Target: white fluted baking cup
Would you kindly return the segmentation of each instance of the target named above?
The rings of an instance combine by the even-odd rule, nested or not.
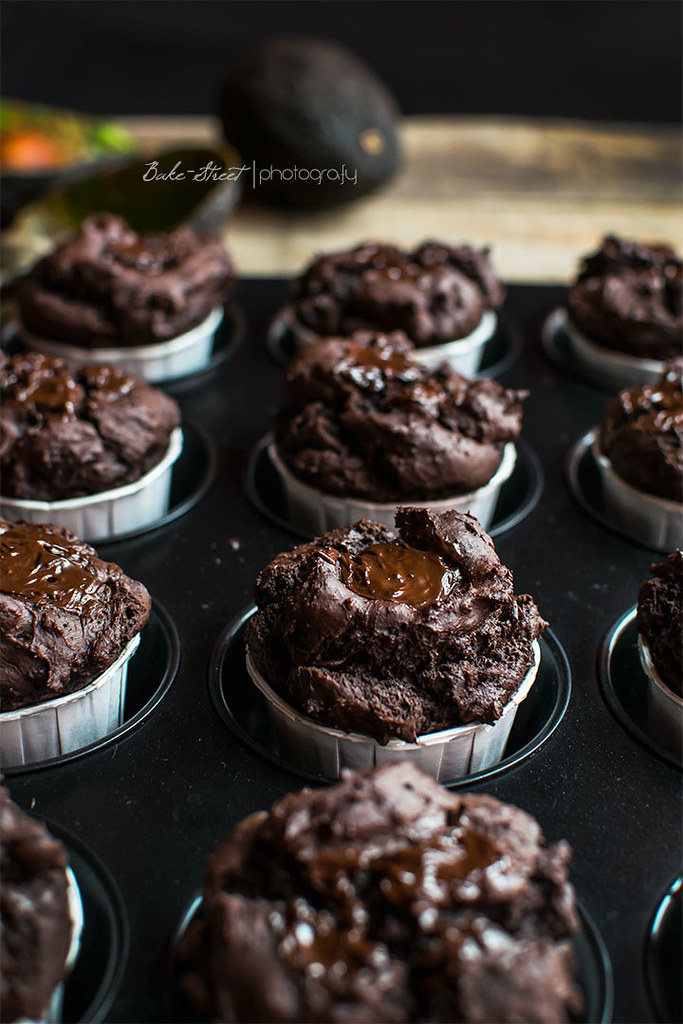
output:
[[[394,738],[384,746],[371,737],[326,726],[298,713],[273,690],[257,668],[247,650],[246,666],[251,679],[266,699],[269,717],[278,742],[280,754],[295,767],[307,774],[332,779],[339,778],[343,769],[362,770],[397,760],[409,760],[442,783],[447,784],[498,764],[502,758],[518,707],[527,696],[536,677],[541,658],[539,641],[533,641],[534,662],[505,708],[501,717],[494,724],[471,724],[420,736],[415,744]]]
[[[494,311],[486,310],[474,331],[464,338],[427,347],[416,347],[410,354],[411,358],[425,366],[428,370],[433,370],[445,362],[465,377],[475,375],[481,365],[485,345],[494,335],[497,329],[498,319]],[[303,325],[297,318],[292,306],[286,308],[283,314],[282,321],[290,330],[299,344],[303,345],[320,340],[322,336]]]
[[[135,374],[152,383],[171,380],[203,370],[208,364],[212,353],[214,336],[223,318],[224,312],[223,307],[216,307],[203,322],[184,334],[167,341],[132,347],[87,348],[35,335],[18,322],[17,333],[28,348],[50,356],[69,359],[78,364],[109,363]]]
[[[183,446],[182,428],[173,429],[166,453],[160,462],[139,479],[129,484],[92,495],[52,502],[11,498],[0,495],[0,514],[10,520],[24,520],[34,523],[48,523],[68,529],[85,541],[104,541],[142,528],[152,524],[166,513],[169,507],[173,465],[180,456]]]
[[[652,658],[647,640],[639,633],[638,638],[638,647],[640,662],[649,680],[648,699],[649,731],[651,736],[676,757],[680,760],[683,749],[683,699],[671,690],[660,677]]]
[[[24,1017],[17,1020],[14,1024],[61,1024],[62,1017],[65,981],[72,970],[80,952],[81,939],[84,922],[83,906],[79,887],[72,869],[66,867],[68,908],[72,927],[70,944],[64,967],[65,980],[57,986],[47,1007],[39,1021],[34,1021]]]
[[[280,478],[284,489],[289,521],[303,532],[310,532],[315,536],[337,527],[350,526],[363,517],[393,528],[397,508],[402,505],[425,508],[438,512],[453,510],[468,512],[477,518],[484,529],[488,530],[492,523],[500,488],[513,472],[517,458],[515,445],[511,442],[505,445],[501,462],[496,472],[487,484],[470,493],[437,500],[403,500],[387,503],[374,503],[351,497],[343,497],[326,494],[296,478],[279,456],[275,443],[271,440],[267,449],[268,455]]]
[[[610,460],[601,450],[597,431],[592,444],[592,452],[602,480],[605,519],[613,521],[634,539],[647,546],[668,551],[683,546],[683,503],[648,494],[634,487],[622,479],[615,471]]]
[[[615,351],[598,344],[586,336],[573,324],[564,308],[558,308],[550,315],[544,327],[546,347],[553,335],[562,330],[569,342],[569,357],[578,370],[611,390],[617,391],[629,387],[657,383],[664,371],[665,361],[649,359]]]
[[[140,638],[138,633],[126,646],[117,659],[96,679],[85,687],[65,696],[28,707],[0,713],[0,764],[4,767],[17,767],[47,760],[79,749],[102,738],[117,729],[123,722],[128,664],[138,647]]]

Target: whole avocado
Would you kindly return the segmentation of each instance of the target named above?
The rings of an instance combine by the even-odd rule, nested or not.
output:
[[[219,114],[226,137],[237,147],[247,162],[256,162],[258,196],[279,205],[306,207],[329,206],[354,199],[373,190],[393,174],[398,165],[400,153],[396,122],[398,107],[392,95],[366,64],[346,49],[328,41],[303,37],[278,37],[267,42],[238,65],[224,85],[219,100]],[[345,165],[348,177],[341,183],[338,176]]]

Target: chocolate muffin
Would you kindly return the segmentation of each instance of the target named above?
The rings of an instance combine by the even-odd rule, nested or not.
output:
[[[368,243],[347,251],[318,256],[292,286],[293,309],[298,320],[306,327],[323,336],[348,336],[359,328],[384,331],[403,330],[417,347],[426,347],[465,338],[478,326],[485,312],[498,309],[503,303],[505,290],[494,274],[489,261],[488,249],[476,250],[466,245],[455,247],[435,242],[428,242],[413,251],[403,251],[394,246]]]
[[[474,518],[454,511],[438,514],[417,508],[399,508],[396,517],[397,535],[379,524],[363,520],[348,528],[335,530],[279,556],[258,575],[255,592],[258,609],[248,623],[246,638],[251,659],[273,689],[302,714],[329,726],[370,736],[382,744],[395,737],[414,743],[418,736],[469,723],[492,723],[498,719],[534,662],[532,643],[546,627],[531,596],[514,596],[512,573],[500,563],[492,541]]]
[[[624,390],[608,404],[598,436],[600,448],[620,477],[634,487],[648,494],[675,501],[683,501],[683,357],[668,363],[660,381],[655,385],[647,385]]]
[[[416,1022],[443,1021],[560,1024],[581,1007],[569,937],[578,930],[574,892],[568,880],[569,846],[564,842],[546,846],[538,823],[526,812],[485,795],[468,796],[446,790],[410,764],[396,763],[365,774],[349,773],[333,788],[289,794],[266,813],[255,813],[240,823],[212,855],[204,884],[202,905],[182,940],[179,955],[182,989],[204,1016],[223,1022]]]
[[[139,633],[150,617],[151,599],[143,584],[129,578],[118,565],[101,561],[94,549],[67,531],[48,525],[13,523],[0,519],[0,711],[9,711],[39,704],[84,688],[116,660],[133,637]]]
[[[652,578],[641,585],[638,596],[637,623],[638,631],[647,642],[652,660],[660,678],[673,693],[683,698],[683,551],[678,549],[667,557],[665,562],[651,564]]]
[[[52,501],[94,494],[136,481],[161,460],[168,449],[170,434],[180,421],[180,411],[174,400],[137,377],[108,364],[79,366],[35,353],[11,356],[0,353],[0,468],[2,493],[5,497]]]
[[[614,236],[607,236],[597,252],[583,259],[577,280],[567,294],[566,303],[571,321],[595,344],[623,353],[653,360],[665,360],[680,355],[683,336],[683,264],[672,248],[662,244],[647,244],[624,240]]]
[[[305,346],[287,367],[275,429],[277,452],[298,479],[328,494],[355,497],[377,502],[424,500],[466,494],[487,483],[499,468],[505,444],[515,440],[521,431],[522,402],[529,392],[506,389],[493,379],[467,380],[445,364],[432,372],[411,358],[413,347],[401,331],[388,335],[360,332],[350,339],[332,338]]]
[[[64,978],[72,931],[67,890],[67,854],[61,843],[51,837],[44,826],[19,809],[11,800],[7,789],[0,787],[0,918],[0,1019],[3,1023],[21,1020],[39,1021],[44,1019],[55,990]]]
[[[167,235],[138,235],[120,218],[105,212],[88,217],[75,234],[39,261],[17,286],[16,295],[22,326],[37,336],[87,348],[126,347],[148,345],[178,337],[202,322],[215,307],[222,305],[235,282],[234,267],[222,244],[217,239],[200,237],[190,227],[182,227]]]

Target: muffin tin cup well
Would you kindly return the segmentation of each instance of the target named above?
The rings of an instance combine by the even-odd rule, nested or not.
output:
[[[639,741],[667,761],[679,768],[683,767],[683,748],[680,737],[681,704],[675,709],[679,717],[677,727],[673,724],[669,709],[664,710],[659,707],[659,689],[644,669],[639,652],[638,634],[636,624],[637,606],[632,606],[608,631],[602,643],[599,659],[599,677],[603,694],[608,705],[621,724]]]
[[[581,903],[577,901],[576,906],[581,930],[571,939],[577,970],[577,980],[583,995],[584,1006],[582,1012],[572,1019],[573,1024],[611,1024],[613,1004],[613,976],[611,962],[604,942],[594,922]],[[206,1024],[206,1019],[198,1015],[180,990],[179,980],[180,966],[178,959],[178,946],[195,917],[201,912],[202,897],[199,893],[191,900],[170,940],[167,965],[166,1000],[170,1020]]]
[[[288,519],[298,531],[316,536],[338,527],[349,526],[363,518],[378,522],[393,528],[397,508],[402,505],[416,506],[438,512],[453,510],[468,512],[477,518],[485,530],[490,527],[502,485],[513,473],[517,459],[514,443],[506,444],[500,465],[489,482],[471,493],[435,500],[411,500],[377,503],[351,497],[343,497],[327,494],[298,479],[280,457],[275,442],[271,441],[267,448],[267,455],[279,476],[285,497]]]
[[[157,707],[174,681],[179,662],[179,644],[175,627],[163,608],[154,601],[149,621],[140,634],[134,638],[116,662],[97,680],[82,691],[30,708],[0,714],[0,767],[7,776],[49,768],[86,755],[121,739],[137,728]],[[127,678],[122,682],[120,694],[115,680],[109,688],[107,681],[110,673],[127,672]],[[93,688],[99,685],[105,692],[102,698]]]
[[[342,767],[371,767],[375,760],[398,760],[407,753],[424,769],[445,784],[462,785],[490,777],[520,762],[540,747],[554,732],[568,705],[571,687],[569,668],[563,649],[549,629],[538,643],[537,659],[510,707],[509,723],[504,717],[497,733],[495,726],[467,726],[441,734],[432,734],[427,743],[413,744],[394,741],[384,747],[367,737],[359,737],[312,723],[283,704],[287,714],[301,720],[293,729],[290,720],[279,722],[280,713],[270,696],[268,684],[257,683],[248,668],[244,639],[245,625],[256,609],[252,605],[233,620],[225,630],[214,650],[210,672],[210,689],[217,711],[226,724],[254,749],[288,770],[315,781],[335,782]],[[447,753],[449,734],[456,734],[451,759]]]
[[[215,335],[223,319],[224,311],[222,306],[212,310],[204,321],[189,331],[170,340],[146,345],[118,347],[87,348],[37,336],[24,327],[20,320],[15,328],[25,347],[49,356],[69,359],[78,364],[108,363],[135,374],[152,383],[174,380],[205,369],[211,357]]]
[[[275,452],[272,435],[268,434],[260,440],[251,452],[244,477],[244,489],[253,506],[270,520],[301,537],[309,539],[341,523],[335,517],[344,515],[343,523],[350,524],[365,516],[393,527],[395,509],[400,504],[440,509],[459,508],[465,511],[471,510],[494,538],[515,526],[527,516],[538,502],[543,486],[542,470],[538,458],[522,441],[511,447],[516,455],[509,472],[503,462],[492,482],[472,495],[482,498],[477,512],[468,495],[431,502],[400,502],[388,506],[326,496],[298,481],[285,469],[294,482],[293,489],[296,516],[291,514],[284,476],[278,470],[277,463],[282,464]]]
[[[12,768],[57,757],[92,743],[116,729],[123,721],[128,665],[139,645],[141,635],[137,634],[126,646],[115,662],[90,684],[63,697],[13,711],[0,713],[0,762],[2,766]]]
[[[598,461],[599,449],[596,444],[597,430],[592,430],[583,436],[570,451],[566,465],[567,484],[571,494],[585,512],[609,529],[644,547],[667,554],[677,547],[683,545],[683,505],[644,494],[619,479],[603,457]]]
[[[180,457],[183,446],[183,431],[176,427],[171,435],[166,453],[160,462],[136,481],[120,487],[87,496],[50,502],[24,499],[17,499],[0,496],[0,514],[11,520],[26,520],[33,523],[48,523],[68,529],[81,539],[87,541],[111,539],[140,530],[158,521],[169,510],[173,466]]]
[[[674,752],[683,750],[683,699],[675,693],[662,681],[652,659],[648,643],[640,633],[638,639],[638,651],[641,665],[649,681],[648,702],[650,731],[659,738],[665,748]]]
[[[399,760],[408,760],[440,782],[447,785],[471,774],[489,769],[500,762],[512,728],[518,707],[527,697],[535,680],[540,662],[540,646],[536,640],[533,645],[534,663],[507,704],[500,718],[494,724],[471,724],[419,736],[415,743],[392,738],[385,744],[381,744],[371,737],[326,726],[297,712],[273,690],[258,669],[247,650],[246,667],[251,679],[266,699],[268,714],[280,749],[287,760],[303,773],[337,780],[345,769],[363,771]]]
[[[659,1019],[666,1024],[678,1024],[683,1018],[683,987],[681,983],[681,964],[683,960],[683,878],[678,877],[668,888],[653,917],[645,946],[645,963],[649,994]]]
[[[570,320],[564,308],[557,308],[548,317],[542,329],[542,338],[544,347],[551,360],[563,368],[576,373],[591,383],[611,392],[616,392],[632,386],[656,383],[664,371],[664,361],[642,358],[603,347],[586,337]]]
[[[125,972],[129,948],[129,927],[123,901],[116,884],[108,870],[90,849],[70,832],[48,819],[45,824],[51,834],[63,843],[67,851],[71,870],[77,884],[81,903],[81,927],[78,954],[73,963],[63,986],[63,998],[59,1020],[67,1024],[100,1024],[107,1017]]]
[[[640,538],[641,542],[660,550],[670,551],[683,545],[683,504],[641,491],[625,481],[616,473],[610,461],[601,450],[597,430],[592,443],[592,454],[601,476],[606,515],[609,520],[621,524],[627,535]]]

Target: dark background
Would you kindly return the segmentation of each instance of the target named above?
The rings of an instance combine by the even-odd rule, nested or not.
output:
[[[212,114],[219,84],[232,64],[251,46],[271,35],[288,32],[323,35],[340,41],[366,58],[393,88],[405,113],[525,114],[612,120],[672,122],[681,120],[683,6],[676,0],[563,0],[497,2],[493,0],[413,0],[298,2],[294,0],[145,0],[141,2],[5,0],[2,5],[2,92],[7,96],[73,107],[91,113]]]

